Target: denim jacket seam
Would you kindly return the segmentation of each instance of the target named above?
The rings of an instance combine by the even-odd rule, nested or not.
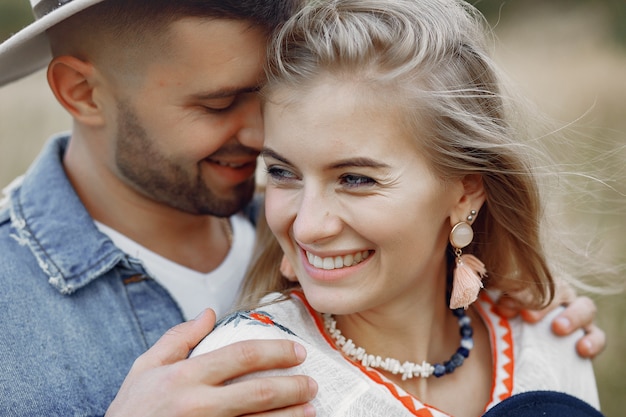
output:
[[[130,265],[135,265],[140,268],[134,269],[143,275],[163,292],[163,295],[169,298],[173,305],[177,310],[181,317],[184,317],[182,310],[170,292],[164,287],[147,271],[140,260],[126,255],[126,262]],[[132,285],[138,284],[134,282],[123,285],[125,296],[129,303],[129,310],[132,315],[138,331],[144,344],[146,349],[150,347],[147,337],[141,324],[142,321],[138,315],[133,303],[130,301],[132,297],[128,292],[128,288]],[[121,279],[121,275],[117,277]]]
[[[27,222],[21,214],[21,210],[22,206],[14,193],[10,210],[11,225],[16,233],[10,235],[19,245],[28,247],[37,261],[38,265],[45,274],[49,277],[48,282],[63,294],[71,294],[74,290],[71,286],[66,283],[65,285],[62,284],[65,280],[60,270],[40,243],[35,237]]]
[[[131,296],[128,291],[128,286],[134,284],[123,284],[124,292],[125,296],[128,303],[129,310],[132,315],[133,319],[136,329],[139,333],[142,341],[146,350],[149,346],[148,341],[142,325],[141,326],[141,321],[137,314],[136,310],[131,300]],[[140,271],[144,274],[151,279],[149,275],[144,271]],[[118,275],[118,279],[122,279],[122,277]]]
[[[10,215],[11,225],[15,230],[17,234],[11,234],[18,244],[28,246],[42,271],[49,277],[48,283],[58,290],[62,295],[69,295],[93,281],[103,276],[109,270],[115,267],[124,257],[121,252],[115,258],[112,263],[109,256],[120,250],[115,250],[104,255],[96,263],[92,264],[86,269],[78,272],[72,276],[77,277],[84,276],[89,272],[95,277],[87,281],[81,282],[77,285],[71,284],[72,277],[66,277],[42,244],[35,236],[27,222],[21,214],[21,204],[15,196],[11,200]]]

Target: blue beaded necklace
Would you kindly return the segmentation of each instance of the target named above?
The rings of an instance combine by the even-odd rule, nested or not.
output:
[[[336,321],[331,314],[323,314],[325,328],[339,349],[350,359],[356,362],[360,362],[363,366],[380,369],[391,373],[395,375],[402,374],[402,380],[420,377],[426,378],[432,375],[439,377],[452,373],[456,368],[460,367],[468,356],[474,345],[473,336],[473,329],[471,325],[471,320],[462,307],[451,311],[458,319],[461,338],[460,346],[447,362],[432,364],[424,361],[420,364],[407,361],[403,363],[393,358],[384,358],[369,354],[361,347],[356,346],[352,340],[344,337],[336,326]]]

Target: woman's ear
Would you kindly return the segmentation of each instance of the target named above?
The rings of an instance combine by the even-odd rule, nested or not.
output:
[[[94,89],[95,69],[92,64],[81,60],[72,56],[60,56],[54,58],[48,66],[47,77],[50,87],[59,103],[68,111],[75,120],[83,124],[94,126],[101,125],[104,120],[100,107],[94,99]]]
[[[284,278],[291,282],[298,282],[295,272],[292,265],[289,261],[284,254],[283,255],[280,266],[280,271]]]
[[[478,213],[486,198],[482,177],[480,174],[467,174],[461,181],[463,192],[452,212],[450,218],[451,226],[453,226],[459,222],[468,220],[468,216],[473,210]],[[474,214],[472,218],[476,218],[476,214]]]

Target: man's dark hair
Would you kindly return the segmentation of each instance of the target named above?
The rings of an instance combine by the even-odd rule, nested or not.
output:
[[[150,54],[159,54],[163,49],[173,47],[168,42],[167,27],[175,21],[186,18],[217,19],[226,19],[244,22],[269,35],[302,7],[303,0],[105,0],[84,10],[60,23],[48,31],[52,50],[54,56],[71,55],[84,59],[93,58],[96,52],[103,53],[107,61],[115,61],[119,69],[135,67],[145,60],[135,59],[140,51]]]
[[[193,17],[241,20],[249,22],[263,28],[269,33],[295,13],[302,5],[302,0],[106,0],[89,8],[82,13],[103,19],[103,23],[112,27],[126,26],[126,28],[135,26],[138,30],[144,30],[149,26],[165,24],[180,18]]]

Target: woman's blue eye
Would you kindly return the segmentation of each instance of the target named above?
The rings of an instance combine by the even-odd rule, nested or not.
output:
[[[371,185],[377,183],[372,178],[365,176],[349,174],[342,176],[341,181],[350,186],[356,186]]]
[[[290,171],[286,169],[278,167],[273,167],[271,166],[266,168],[266,172],[268,176],[275,180],[279,180],[294,179],[296,178],[296,175]]]

